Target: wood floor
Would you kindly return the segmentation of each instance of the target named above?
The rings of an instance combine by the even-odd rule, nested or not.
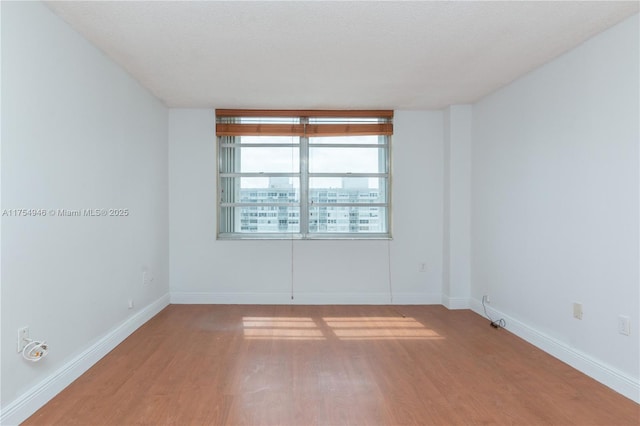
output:
[[[640,425],[640,406],[503,330],[492,329],[484,319],[470,311],[450,311],[440,306],[268,306],[170,305],[136,332],[24,423],[28,425],[355,425],[465,425],[469,424],[558,425]]]

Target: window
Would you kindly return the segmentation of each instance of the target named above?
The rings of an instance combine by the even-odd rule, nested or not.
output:
[[[390,188],[389,169],[393,111],[293,111],[217,110],[218,188],[218,238],[386,238],[390,236]]]

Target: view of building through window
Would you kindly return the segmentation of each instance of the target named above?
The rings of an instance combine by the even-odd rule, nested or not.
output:
[[[311,187],[309,196],[310,200],[309,225],[310,232],[345,232],[349,233],[366,232],[384,232],[384,210],[379,207],[359,206],[328,206],[314,207],[314,204],[336,204],[340,203],[361,204],[385,202],[378,185],[373,186],[370,181],[376,182],[376,179],[359,177],[357,178],[340,178],[340,185],[324,187]],[[266,203],[288,203],[295,204],[300,198],[299,188],[295,188],[290,178],[282,177],[271,177],[268,187],[242,187],[240,191],[240,203],[250,203],[258,205],[239,208],[240,232],[299,232],[300,216],[300,208],[296,206],[261,206]]]

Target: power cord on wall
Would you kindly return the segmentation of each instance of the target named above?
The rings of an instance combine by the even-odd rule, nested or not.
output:
[[[491,321],[490,324],[492,327],[497,329],[500,328],[504,328],[506,325],[505,319],[501,318],[497,320],[493,320],[489,314],[487,312],[486,306],[485,304],[487,296],[483,294],[482,300],[482,304],[485,316],[486,317]]]
[[[23,358],[29,361],[34,362],[40,361],[43,358],[48,354],[48,344],[44,341],[40,341],[29,339],[24,339],[29,342],[25,346],[22,351]]]

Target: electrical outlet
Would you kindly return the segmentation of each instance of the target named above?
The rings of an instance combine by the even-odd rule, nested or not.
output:
[[[490,298],[488,294],[485,294],[483,297],[484,301],[486,304],[490,304],[491,302]]]
[[[627,316],[620,315],[618,318],[618,330],[620,334],[626,335],[630,335],[630,318]]]
[[[577,319],[582,320],[583,314],[582,303],[576,302],[574,302],[573,305],[573,317]]]
[[[128,309],[133,309],[134,307],[134,303],[133,299],[129,299],[128,302]]]
[[[418,264],[418,268],[419,272],[426,272],[426,262],[421,262]]]
[[[18,353],[22,352],[22,351],[28,342],[28,340],[30,336],[29,327],[27,326],[18,329],[17,347],[17,351]]]
[[[146,286],[151,284],[154,282],[154,278],[153,274],[149,271],[148,270],[144,270],[142,273],[142,282],[143,286]]]

